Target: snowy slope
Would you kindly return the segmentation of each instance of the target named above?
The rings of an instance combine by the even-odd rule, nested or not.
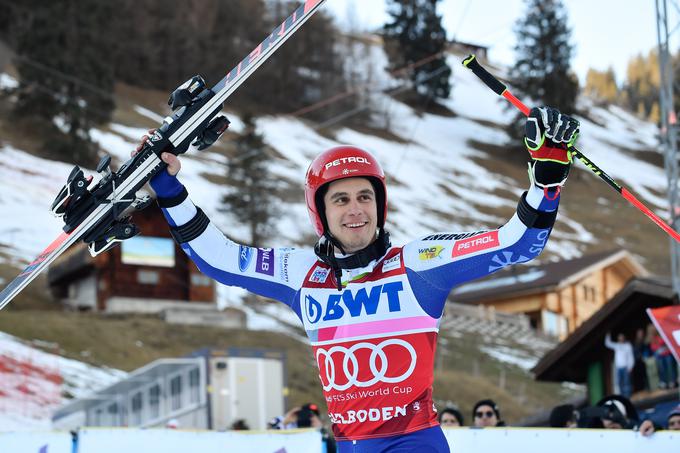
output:
[[[127,373],[117,370],[96,368],[77,361],[63,358],[56,354],[43,352],[14,337],[0,333],[0,431],[46,429],[51,429],[50,417],[53,411],[66,401],[65,395],[71,395],[75,397],[83,397],[95,390],[108,385],[126,376]],[[41,344],[43,348],[51,345]]]

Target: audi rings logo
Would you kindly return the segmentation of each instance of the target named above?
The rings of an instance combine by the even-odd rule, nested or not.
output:
[[[316,352],[316,359],[320,371],[325,371],[325,379],[320,375],[324,391],[334,390],[343,391],[353,386],[360,387],[369,387],[379,382],[388,383],[398,383],[403,381],[411,375],[416,366],[416,352],[412,345],[402,339],[389,339],[377,344],[362,342],[358,343],[348,348],[341,346],[334,346],[328,350],[319,347]],[[388,376],[389,361],[385,349],[390,346],[396,346],[404,349],[410,354],[410,364],[407,370],[398,376]],[[360,376],[364,377],[368,374],[365,370],[366,363],[360,363],[356,353],[364,349],[370,351],[368,362],[371,378],[367,380],[361,380]],[[342,357],[342,372],[346,379],[340,377],[333,358],[338,358]],[[324,365],[319,361],[322,356],[326,359]]]

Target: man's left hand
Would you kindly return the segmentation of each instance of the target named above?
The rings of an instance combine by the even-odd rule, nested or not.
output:
[[[534,184],[543,189],[549,189],[564,185],[567,177],[572,159],[571,149],[578,137],[580,124],[577,120],[561,113],[556,109],[550,107],[532,108],[525,124],[525,143],[532,160],[530,167],[531,176]]]

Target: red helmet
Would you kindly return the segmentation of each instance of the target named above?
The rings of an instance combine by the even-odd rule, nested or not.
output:
[[[366,151],[352,146],[340,146],[326,151],[315,158],[310,165],[307,171],[305,181],[305,194],[306,202],[311,221],[318,235],[323,237],[327,227],[322,197],[319,196],[319,189],[330,182],[351,177],[367,177],[374,187],[378,212],[378,226],[383,227],[387,214],[387,195],[384,172],[375,157]]]

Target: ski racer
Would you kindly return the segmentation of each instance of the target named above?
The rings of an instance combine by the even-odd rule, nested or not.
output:
[[[313,251],[287,248],[254,248],[233,242],[224,236],[190,200],[186,189],[176,178],[181,163],[173,154],[163,153],[162,158],[169,166],[150,182],[176,241],[205,274],[223,284],[237,286],[284,303],[294,311],[303,324],[312,347],[339,452],[449,452],[449,447],[438,422],[432,399],[433,367],[438,330],[447,296],[453,287],[489,274],[509,264],[529,261],[543,250],[555,220],[562,186],[565,182],[572,162],[569,150],[579,134],[579,122],[550,107],[532,109],[525,126],[525,142],[531,157],[529,168],[531,186],[520,198],[516,214],[504,225],[495,230],[472,232],[446,232],[427,235],[401,246],[393,246],[385,227],[388,206],[385,176],[378,161],[369,152],[349,145],[326,150],[313,160],[306,174],[305,197],[312,224],[319,237]]]

